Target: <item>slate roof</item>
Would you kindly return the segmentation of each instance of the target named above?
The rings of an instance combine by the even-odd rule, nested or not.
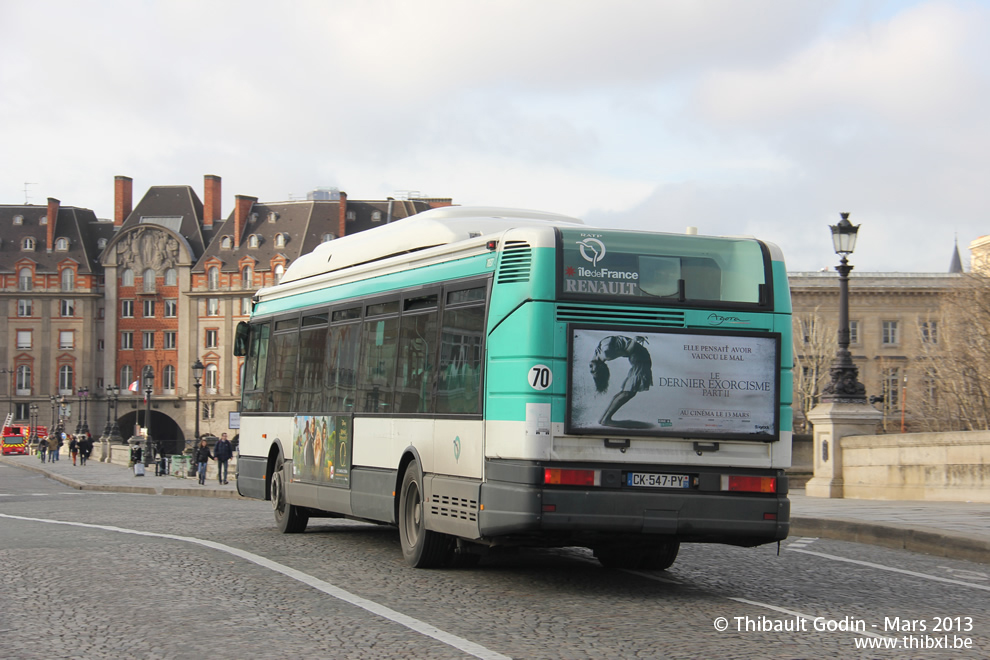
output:
[[[153,186],[148,190],[122,224],[117,233],[119,234],[142,225],[153,224],[172,230],[184,237],[190,248],[195,259],[197,255],[201,255],[212,237],[210,232],[202,228],[203,204],[192,187],[185,185],[174,185],[170,186]]]
[[[73,259],[79,264],[78,273],[83,274],[97,274],[103,271],[98,260],[102,250],[98,245],[99,239],[104,238],[109,241],[113,234],[113,225],[111,221],[97,219],[95,213],[89,209],[60,205],[54,227],[53,241],[64,237],[69,240],[68,250],[47,252],[47,226],[40,222],[48,213],[48,205],[0,205],[0,272],[12,274],[16,262],[26,257],[34,261],[36,272],[57,273],[57,265],[67,259]],[[22,250],[22,243],[27,236],[33,238],[35,243],[35,250]],[[22,216],[21,223],[14,225],[15,216]]]
[[[339,200],[305,200],[273,203],[256,202],[252,207],[247,220],[242,228],[239,247],[234,248],[235,211],[221,224],[215,226],[211,242],[191,271],[199,273],[205,272],[205,262],[213,257],[222,260],[221,272],[239,272],[239,262],[245,255],[256,259],[255,271],[270,271],[272,259],[279,255],[284,256],[287,265],[302,255],[311,251],[322,242],[325,234],[337,235],[339,228]],[[389,220],[389,201],[347,200],[346,207],[348,212],[354,212],[355,219],[346,223],[347,235],[383,224]],[[397,221],[429,209],[428,202],[392,200],[391,221]],[[284,234],[284,247],[276,247],[276,234]],[[251,235],[258,236],[258,247],[249,247]],[[228,237],[231,247],[223,248],[224,237]],[[376,210],[380,219],[374,220]]]

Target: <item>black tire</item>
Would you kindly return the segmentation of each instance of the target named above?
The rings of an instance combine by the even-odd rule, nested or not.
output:
[[[309,516],[300,507],[290,504],[286,500],[285,486],[287,482],[284,466],[284,460],[279,456],[271,480],[271,499],[277,527],[281,533],[288,534],[303,533],[307,527]]]
[[[403,477],[399,499],[398,525],[400,534],[400,543],[405,561],[411,566],[417,568],[432,568],[447,565],[450,560],[453,548],[453,539],[447,535],[425,529],[425,512],[424,491],[417,461],[413,461],[408,465]]]
[[[679,549],[679,541],[675,540],[657,545],[648,549],[641,564],[641,568],[649,570],[664,570],[670,567],[676,559]]]

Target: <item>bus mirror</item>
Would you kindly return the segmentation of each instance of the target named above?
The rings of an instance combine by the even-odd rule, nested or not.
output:
[[[248,352],[249,339],[250,333],[250,326],[247,322],[240,321],[236,327],[235,333],[233,354],[239,357],[246,356]]]

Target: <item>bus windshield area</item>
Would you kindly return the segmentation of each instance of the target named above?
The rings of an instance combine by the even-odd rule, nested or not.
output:
[[[769,304],[771,298],[767,283],[770,277],[768,259],[760,243],[754,239],[709,237],[689,235],[642,233],[624,231],[560,228],[560,297],[566,299],[595,300],[622,298],[645,302],[652,300],[666,304],[691,302],[762,306]]]

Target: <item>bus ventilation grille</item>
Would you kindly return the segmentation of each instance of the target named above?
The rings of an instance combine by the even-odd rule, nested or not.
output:
[[[603,324],[615,324],[669,327],[685,327],[684,312],[674,312],[651,309],[614,309],[597,307],[573,305],[557,305],[557,322],[575,322]]]
[[[466,498],[434,494],[431,498],[431,511],[433,515],[445,518],[476,522],[478,513],[478,505],[477,501]]]
[[[530,281],[530,274],[532,258],[532,252],[531,247],[528,243],[520,241],[506,241],[503,249],[497,281],[501,283],[524,283]]]

